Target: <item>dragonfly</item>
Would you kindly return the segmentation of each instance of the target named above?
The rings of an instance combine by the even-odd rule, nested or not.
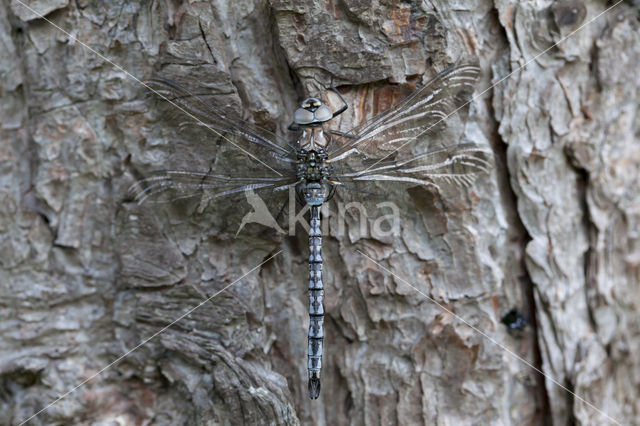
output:
[[[293,142],[271,131],[242,119],[229,108],[165,78],[154,78],[147,83],[153,92],[171,104],[171,108],[182,116],[177,128],[183,133],[200,129],[209,133],[202,142],[215,145],[215,162],[204,170],[171,169],[152,172],[133,185],[134,199],[138,202],[173,202],[186,199],[198,199],[201,204],[214,204],[220,200],[254,191],[273,205],[291,190],[299,204],[309,209],[309,277],[308,281],[309,319],[307,361],[309,398],[316,399],[320,396],[324,330],[324,293],[322,248],[321,207],[331,199],[338,190],[351,191],[361,197],[380,193],[379,187],[390,184],[430,186],[440,191],[442,184],[470,185],[479,174],[488,172],[492,166],[491,150],[486,146],[472,142],[446,144],[436,147],[430,141],[430,136],[443,131],[449,118],[468,104],[480,72],[479,67],[472,63],[459,63],[448,67],[396,104],[345,132],[330,128],[330,123],[350,107],[336,87],[329,88],[340,100],[341,106],[334,111],[319,97],[307,97],[295,111],[288,129],[297,135]],[[200,141],[204,133],[198,133]]]

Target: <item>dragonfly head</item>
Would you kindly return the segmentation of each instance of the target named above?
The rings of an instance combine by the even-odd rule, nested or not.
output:
[[[320,107],[323,105],[322,101],[316,98],[307,98],[302,102],[301,107],[302,108],[309,111],[314,112]]]
[[[294,118],[294,123],[300,126],[316,127],[329,120],[334,117],[328,106],[323,103],[320,99],[314,98],[307,98],[302,102],[300,107],[295,111]]]

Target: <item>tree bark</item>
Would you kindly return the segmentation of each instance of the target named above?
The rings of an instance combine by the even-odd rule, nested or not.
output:
[[[599,17],[613,1],[436,1],[284,0],[103,2],[56,0],[4,0],[0,13],[0,260],[0,424],[17,425],[46,406],[29,424],[147,424],[151,425],[268,424],[371,425],[390,424],[640,424],[640,142],[639,97],[640,33],[638,1],[626,1]],[[160,114],[161,107],[140,82],[161,75],[201,88],[248,120],[283,135],[300,100],[337,84],[351,106],[334,127],[342,132],[393,103],[409,84],[420,83],[459,59],[479,62],[483,73],[465,119],[450,124],[459,139],[491,146],[496,166],[468,188],[436,192],[413,186],[389,197],[401,208],[400,235],[376,239],[369,220],[363,233],[355,215],[346,213],[346,233],[332,213],[323,240],[325,279],[325,349],[320,400],[307,397],[307,234],[299,226],[292,236],[263,232],[255,224],[235,236],[224,225],[243,216],[251,208],[222,201],[199,207],[136,205],[126,188],[153,169],[184,168],[207,171],[217,157],[217,142],[180,138],[179,128]],[[520,315],[529,323],[524,328],[509,330],[505,323]],[[386,273],[360,251],[396,274]],[[335,203],[353,200],[339,192]],[[275,254],[274,258],[245,276],[247,272]]]

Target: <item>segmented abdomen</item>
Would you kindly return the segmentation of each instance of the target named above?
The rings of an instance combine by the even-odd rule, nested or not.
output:
[[[320,378],[322,357],[324,309],[323,306],[323,295],[322,266],[321,247],[322,241],[320,221],[320,206],[312,206],[311,211],[309,239],[309,247],[310,251],[309,264],[310,269],[309,280],[309,308],[310,322],[308,336],[308,364],[309,382],[308,386],[310,398],[317,399],[320,391]]]

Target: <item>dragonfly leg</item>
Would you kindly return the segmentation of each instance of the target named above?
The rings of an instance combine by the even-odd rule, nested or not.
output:
[[[351,139],[355,139],[356,137],[353,135],[335,130],[328,130],[328,133],[339,136]]]
[[[341,114],[348,109],[348,104],[344,99],[340,93],[335,87],[331,86],[330,89],[335,92],[343,103],[343,106],[339,109],[333,113],[333,118]]]

